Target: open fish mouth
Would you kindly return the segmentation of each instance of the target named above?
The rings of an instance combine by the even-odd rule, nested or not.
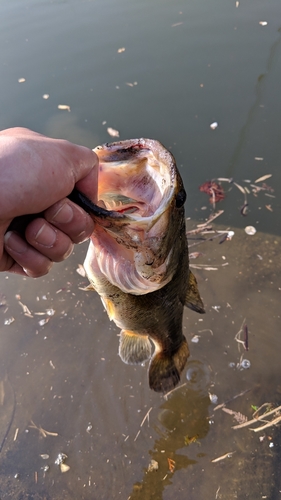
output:
[[[127,222],[136,226],[142,225],[148,231],[159,218],[171,200],[175,189],[176,179],[172,156],[159,142],[146,139],[138,139],[106,144],[94,149],[99,158],[100,164],[98,192],[99,205],[107,210],[112,212],[111,216],[122,223]]]
[[[98,187],[98,204],[91,212],[97,224],[95,231],[91,238],[93,246],[89,248],[85,264],[87,273],[91,278],[91,267],[96,274],[98,270],[112,283],[127,293],[142,294],[157,290],[165,285],[171,277],[168,271],[172,250],[166,251],[165,241],[168,237],[170,216],[177,203],[177,195],[182,192],[182,182],[177,170],[173,156],[157,141],[146,139],[135,139],[102,145],[94,149],[99,158],[100,165]]]

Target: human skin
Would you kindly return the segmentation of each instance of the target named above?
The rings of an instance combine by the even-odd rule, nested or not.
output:
[[[80,243],[89,238],[95,228],[92,218],[82,209],[67,198],[75,186],[79,190],[88,196],[93,202],[97,202],[98,166],[98,159],[95,153],[86,147],[76,145],[64,140],[52,139],[24,128],[13,128],[0,131],[0,271],[6,271],[32,277],[39,277],[48,273],[54,262],[59,262],[67,258],[71,253],[75,243]],[[15,217],[27,214],[39,214],[43,212],[43,216],[38,216],[27,225],[24,237],[13,231],[7,231],[11,222]]]

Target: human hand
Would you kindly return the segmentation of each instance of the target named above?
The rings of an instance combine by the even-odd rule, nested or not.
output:
[[[94,225],[92,218],[83,210],[67,198],[74,186],[89,197],[93,202],[97,202],[98,170],[98,159],[95,153],[87,148],[73,144],[67,141],[49,138],[24,128],[13,128],[0,131],[0,271],[7,271],[27,276],[36,277],[42,276],[48,273],[53,263],[61,261],[68,257],[72,251],[74,243],[79,243],[89,238],[93,231]],[[28,214],[38,214],[43,211],[43,216],[36,218],[26,226],[25,238],[12,231],[6,232],[12,220],[18,216]]]

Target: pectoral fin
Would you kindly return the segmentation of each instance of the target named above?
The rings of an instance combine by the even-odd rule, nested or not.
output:
[[[81,289],[84,291],[96,291],[92,283],[90,283],[90,284],[83,288]]]
[[[127,330],[122,330],[120,335],[119,350],[119,354],[123,362],[130,364],[140,364],[142,363],[151,357],[151,344],[149,340],[148,336],[135,334],[134,332]]]
[[[189,271],[189,283],[188,290],[186,295],[185,304],[186,306],[195,311],[202,314],[206,312],[205,311],[203,303],[198,290],[197,282],[195,277],[191,271]]]

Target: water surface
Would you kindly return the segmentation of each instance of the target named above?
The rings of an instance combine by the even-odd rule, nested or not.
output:
[[[88,282],[75,271],[85,258],[87,244],[77,247],[73,256],[64,263],[56,265],[48,277],[32,280],[14,276],[0,276],[1,297],[0,318],[1,365],[0,379],[1,498],[60,499],[183,499],[280,498],[280,442],[278,429],[271,427],[257,434],[246,428],[234,430],[235,418],[219,409],[210,400],[214,395],[231,410],[251,418],[254,406],[280,403],[280,221],[280,93],[281,55],[280,44],[281,8],[279,0],[236,2],[210,1],[83,1],[2,0],[0,7],[1,127],[24,126],[54,137],[61,137],[92,147],[110,140],[106,127],[118,129],[121,139],[145,136],[158,139],[175,154],[188,194],[186,209],[189,230],[204,221],[213,210],[206,195],[197,189],[206,180],[219,177],[233,178],[242,187],[266,174],[273,174],[266,182],[275,190],[248,194],[249,214],[245,218],[239,213],[245,197],[234,185],[225,183],[226,198],[218,207],[225,211],[217,221],[216,228],[230,228],[236,233],[231,241],[203,243],[190,249],[204,254],[191,264],[205,264],[217,270],[195,269],[207,313],[203,318],[186,309],[183,327],[191,349],[191,356],[182,378],[182,386],[166,399],[148,389],[147,368],[124,365],[118,356],[118,329],[110,323],[96,294],[81,290]],[[234,339],[244,321],[249,329],[249,352]],[[59,453],[65,453],[70,470],[65,473],[54,463]],[[256,236],[247,236],[243,229],[247,224],[257,227]],[[158,463],[158,471],[148,471],[151,459]],[[250,360],[250,369],[241,369],[242,358]],[[57,109],[60,103],[70,106],[70,112]],[[217,462],[211,461],[228,453],[229,457]],[[218,121],[218,128],[212,131],[209,124]],[[190,341],[197,334],[199,343]],[[57,435],[44,434],[40,428]]]

